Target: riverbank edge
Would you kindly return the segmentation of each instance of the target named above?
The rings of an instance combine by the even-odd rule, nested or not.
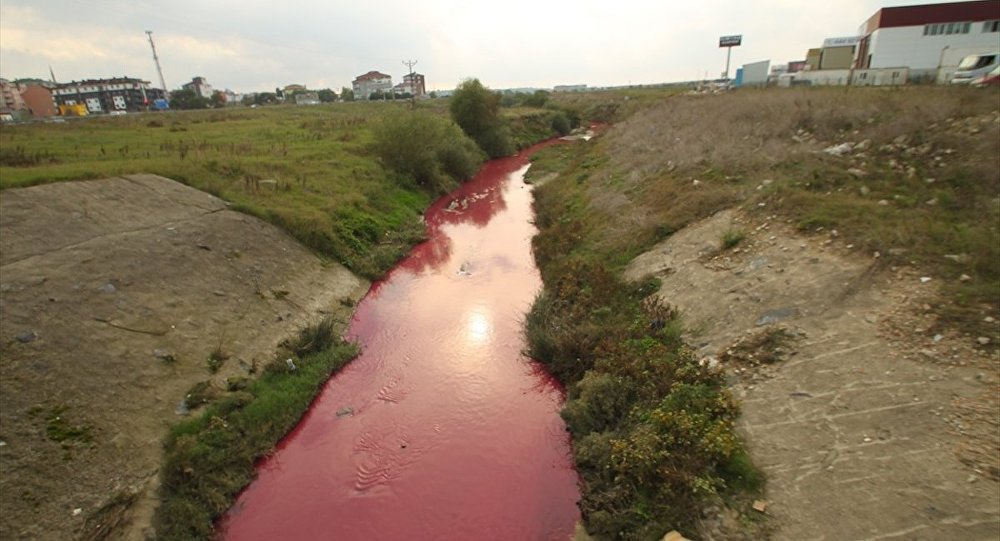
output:
[[[201,414],[172,426],[164,446],[164,459],[160,474],[160,505],[154,514],[153,525],[158,539],[205,539],[213,537],[216,522],[231,506],[237,496],[253,480],[256,462],[267,455],[281,439],[298,424],[328,380],[358,355],[360,347],[337,337],[343,329],[337,329],[331,319],[327,318],[317,324],[302,330],[297,338],[280,348],[276,358],[262,368],[260,376],[251,381],[242,378],[228,381],[228,394],[207,406]]]
[[[536,172],[534,211],[538,234],[533,238],[532,248],[544,285],[524,322],[529,355],[542,363],[568,389],[562,415],[570,432],[574,461],[581,480],[581,524],[574,539],[607,538],[658,539],[671,530],[696,532],[704,509],[711,506],[732,509],[749,530],[763,533],[767,524],[746,511],[763,490],[764,477],[754,465],[734,425],[740,409],[725,383],[725,374],[700,362],[681,338],[682,326],[678,312],[657,300],[658,279],[629,284],[616,261],[629,261],[629,254],[609,254],[587,239],[588,220],[585,181],[592,164],[602,158],[599,139],[562,151],[562,155]]]

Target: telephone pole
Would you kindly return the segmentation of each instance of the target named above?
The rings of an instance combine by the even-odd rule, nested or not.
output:
[[[152,50],[154,61],[156,65],[160,83],[164,93],[164,97],[167,98],[167,89],[162,72],[162,70],[158,58],[152,36],[152,31],[147,30],[146,33]]]
[[[411,92],[411,108],[415,108],[415,101],[416,95],[414,85],[415,83],[413,75],[414,74],[413,67],[419,62],[416,60],[407,60],[402,62],[402,63],[408,67],[409,71],[409,85]]]

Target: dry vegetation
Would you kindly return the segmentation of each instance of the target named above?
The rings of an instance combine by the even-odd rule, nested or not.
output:
[[[538,179],[560,173],[535,191],[539,230],[533,246],[545,285],[527,321],[531,352],[567,385],[566,418],[584,488],[580,505],[588,532],[600,538],[655,539],[673,526],[690,528],[699,521],[698,509],[721,502],[738,512],[750,536],[758,527],[748,503],[761,482],[731,428],[737,407],[720,381],[707,377],[678,339],[680,321],[648,310],[641,300],[656,284],[616,284],[614,275],[636,256],[687,225],[727,208],[738,207],[750,222],[781,219],[808,235],[821,235],[828,247],[860,253],[876,262],[875,268],[909,266],[943,284],[936,324],[998,342],[997,328],[989,323],[1000,314],[1000,115],[997,89],[916,87],[901,89],[842,89],[837,88],[746,90],[716,95],[684,95],[670,91],[560,96],[590,119],[618,121],[602,138],[581,147],[551,148],[539,154],[529,175]],[[750,348],[768,353],[767,359],[745,356],[751,365],[782,356],[784,336],[761,336]],[[719,241],[734,250],[743,232],[731,230]],[[676,420],[684,416],[683,426],[667,426],[662,419]]]
[[[672,95],[643,101],[641,109],[613,128],[599,157],[589,161],[608,160],[588,173],[588,193],[594,209],[616,217],[617,230],[601,237],[615,243],[626,230],[642,245],[670,234],[685,225],[736,204],[753,215],[781,215],[807,234],[831,235],[834,241],[879,258],[887,265],[911,265],[936,279],[945,279],[952,302],[942,308],[943,320],[966,326],[969,332],[996,333],[995,329],[981,325],[984,315],[996,316],[1000,283],[1000,100],[997,89],[918,87],[902,89],[795,89],[747,90],[720,95]],[[842,155],[825,152],[841,144]]]

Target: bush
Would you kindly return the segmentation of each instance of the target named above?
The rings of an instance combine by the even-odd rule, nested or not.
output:
[[[565,113],[560,111],[555,114],[552,119],[552,129],[560,135],[567,135],[572,129],[570,120]]]
[[[468,136],[472,138],[491,159],[511,155],[515,150],[509,134],[504,128],[498,113],[501,97],[482,85],[478,79],[467,79],[457,87],[451,99],[449,107],[452,118]]]
[[[397,111],[384,117],[375,128],[375,151],[382,161],[392,169],[413,179],[419,184],[434,191],[439,191],[449,186],[454,181],[461,181],[473,176],[483,156],[474,143],[452,122],[426,111]]]

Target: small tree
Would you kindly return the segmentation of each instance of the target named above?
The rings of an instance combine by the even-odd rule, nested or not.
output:
[[[211,106],[215,108],[221,108],[226,106],[228,101],[226,94],[220,91],[214,91],[210,99]]]
[[[449,105],[451,115],[454,121],[492,158],[510,155],[515,151],[509,134],[498,115],[500,97],[486,87],[477,79],[467,79],[456,88]]]
[[[318,91],[317,93],[318,99],[322,102],[327,103],[336,101],[337,97],[336,93],[330,89],[326,88]]]
[[[192,90],[188,89],[176,90],[170,93],[170,107],[174,109],[202,109],[207,108],[209,104],[209,100],[197,94]]]
[[[355,97],[352,89],[348,87],[343,87],[341,94],[341,100],[347,102],[354,101]]]
[[[527,106],[534,107],[543,107],[548,100],[549,96],[549,92],[542,90],[536,90],[533,94],[523,99],[523,104]]]
[[[263,105],[274,104],[278,102],[278,96],[274,93],[268,92],[256,93],[254,100],[254,103],[258,105]]]

